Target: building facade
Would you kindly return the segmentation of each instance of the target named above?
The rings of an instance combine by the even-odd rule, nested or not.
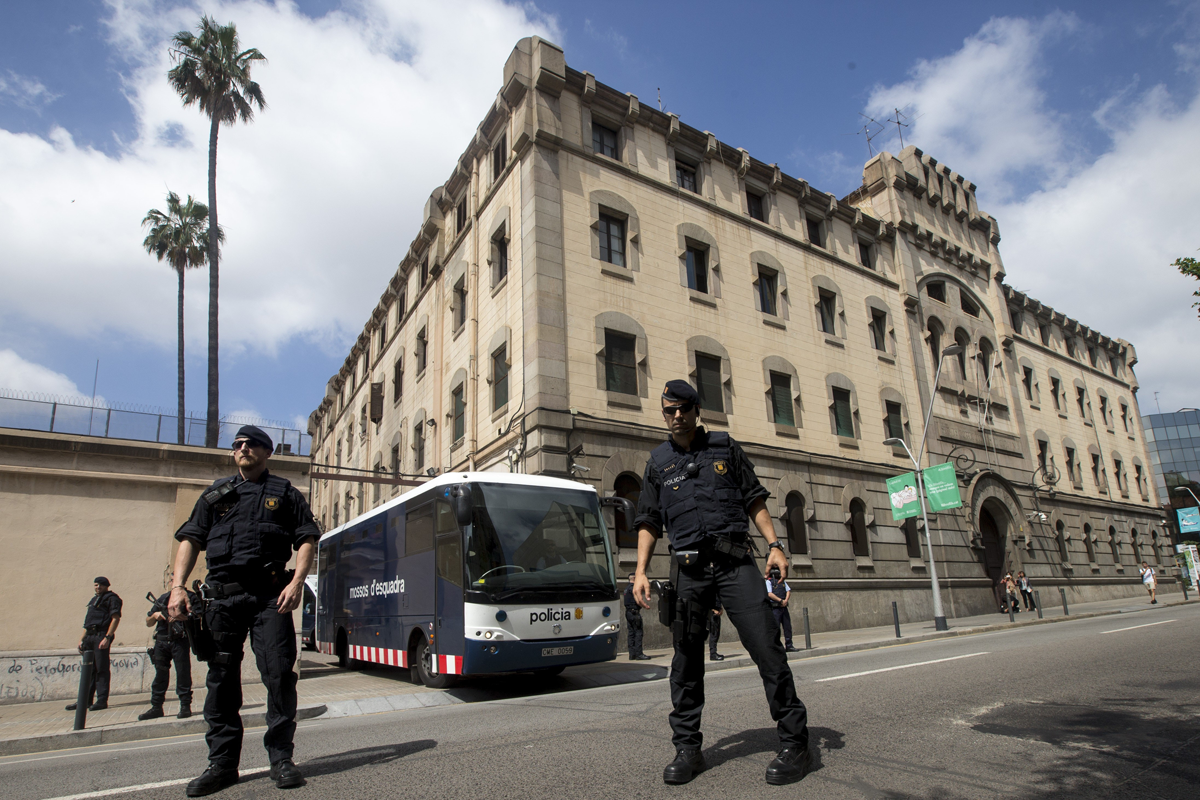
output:
[[[977,208],[974,185],[913,146],[866,163],[861,188],[841,200],[622,92],[566,65],[562,49],[537,37],[520,41],[505,66],[503,87],[447,180],[427,202],[420,229],[309,424],[315,468],[338,476],[313,480],[313,509],[327,529],[394,497],[400,487],[355,480],[366,473],[408,477],[450,470],[511,470],[575,477],[607,495],[637,496],[648,454],[666,435],[658,398],[665,380],[686,376],[702,393],[702,422],[739,440],[756,466],[792,564],[793,611],[808,607],[814,631],[886,623],[895,600],[904,619],[927,620],[933,613],[921,524],[893,522],[884,479],[912,469],[904,450],[882,443],[896,436],[918,448],[931,402],[927,465],[953,460],[958,471],[964,508],[931,516],[930,534],[948,616],[996,611],[995,584],[1005,571],[1023,569],[1044,593],[1062,585],[1079,601],[1140,592],[1136,561],[1167,564],[1169,553],[1137,407],[1134,350],[1006,286],[997,221]],[[634,568],[636,533],[613,530],[621,574]],[[661,542],[650,571],[667,574],[666,543]],[[939,358],[951,343],[963,346],[961,354]]]
[[[1197,506],[1200,495],[1200,409],[1185,408],[1173,413],[1147,415],[1142,419],[1158,495],[1162,503],[1171,507],[1168,517],[1177,525],[1176,509]],[[1196,535],[1192,533],[1185,537],[1188,541],[1195,541]]]

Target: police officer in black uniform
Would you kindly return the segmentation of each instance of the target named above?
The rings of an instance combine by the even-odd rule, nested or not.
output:
[[[168,620],[166,611],[170,595],[169,591],[159,597],[147,615],[146,626],[155,626],[155,640],[150,652],[152,662],[155,667],[155,676],[151,686],[151,707],[137,717],[141,721],[164,717],[163,706],[169,682],[171,666],[174,662],[176,677],[176,691],[179,701],[179,711],[176,716],[180,719],[189,718],[191,714],[192,694],[191,655],[183,623]],[[188,592],[188,604],[194,604],[199,600],[195,594]]]
[[[759,572],[749,552],[749,517],[768,544],[767,564],[787,573],[787,560],[764,501],[770,495],[761,485],[741,447],[725,433],[712,433],[698,426],[700,395],[684,380],[668,381],[662,396],[663,414],[670,428],[671,437],[652,452],[645,473],[636,521],[640,538],[634,592],[641,606],[649,609],[650,585],[645,572],[664,526],[670,542],[677,598],[673,629],[675,650],[670,677],[673,710],[669,717],[677,757],[664,769],[664,783],[683,784],[705,769],[700,723],[704,700],[704,644],[707,621],[718,597],[760,673],[772,716],[777,725],[781,748],[766,770],[768,784],[786,784],[803,778],[809,766],[807,714],[795,691],[793,679],[766,596],[764,572]]]
[[[176,533],[179,544],[169,604],[170,620],[185,620],[190,607],[185,584],[200,551],[205,549],[207,565],[205,622],[215,641],[217,653],[209,662],[204,716],[208,724],[209,767],[186,787],[189,798],[210,794],[237,782],[243,731],[239,710],[242,704],[241,663],[247,635],[268,695],[264,742],[271,766],[269,775],[280,789],[304,785],[303,776],[292,760],[297,703],[296,676],[293,669],[297,653],[292,611],[300,604],[319,532],[306,500],[287,480],[269,473],[265,463],[273,451],[270,436],[250,424],[237,431],[232,452],[240,474],[217,481],[201,495],[190,518]],[[294,548],[297,552],[295,572],[285,569]]]
[[[623,601],[625,612],[629,660],[648,660],[652,658],[643,652],[643,621],[641,615],[641,607],[637,602],[633,594],[633,574],[629,574],[629,582],[623,594]]]
[[[110,590],[110,581],[105,577],[99,576],[94,579],[94,595],[88,603],[84,624],[84,633],[78,646],[79,653],[92,650],[94,654],[94,678],[89,691],[88,711],[106,710],[111,678],[110,661],[110,648],[121,619],[122,599]],[[73,711],[77,708],[76,702],[66,706],[66,710]]]

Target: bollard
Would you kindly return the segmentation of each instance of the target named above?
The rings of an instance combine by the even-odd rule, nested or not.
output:
[[[1062,602],[1064,616],[1069,615],[1069,611],[1064,587],[1059,589]]]
[[[1184,579],[1180,581],[1185,602],[1189,601],[1188,600],[1188,580]]]
[[[92,687],[95,653],[89,648],[82,653],[82,660],[79,685],[76,704],[74,730],[84,730],[86,723],[86,718]]]
[[[894,600],[892,603],[892,607],[895,629],[896,638],[902,638],[898,613],[897,604]]]
[[[1034,597],[1034,601],[1038,615],[1038,619],[1044,619],[1043,614],[1042,605],[1040,599],[1040,594],[1036,589],[1033,593]]]
[[[1010,601],[1008,605],[1008,615],[1011,622],[1015,622],[1014,609],[1014,604]]]
[[[808,608],[806,606],[803,610],[804,633],[805,641],[805,650],[812,650],[810,629]]]

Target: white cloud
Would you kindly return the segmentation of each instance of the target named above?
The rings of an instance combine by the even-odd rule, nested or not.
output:
[[[1082,156],[1041,87],[1047,50],[1080,25],[1073,17],[1054,14],[1040,21],[993,19],[949,57],[918,63],[907,82],[874,90],[867,110],[878,118],[899,107],[915,120],[907,140],[978,185],[982,210],[997,217],[1003,237],[1000,248],[1011,284],[1106,335],[1130,341],[1137,348],[1141,412],[1156,413],[1153,392],[1158,391],[1164,412],[1200,402],[1200,375],[1196,370],[1200,324],[1191,305],[1195,281],[1180,275],[1169,263],[1200,248],[1194,213],[1200,205],[1200,163],[1194,159],[1196,132],[1200,125],[1200,86],[1189,86],[1182,101],[1173,100],[1161,85],[1140,91],[1136,80],[1096,105],[1092,120],[1110,138],[1106,151],[1093,159]],[[1186,47],[1180,51],[1179,70],[1191,70],[1191,56]],[[1178,33],[1186,42],[1195,41],[1188,28]]]
[[[29,110],[40,111],[41,108],[62,96],[52,92],[37,79],[24,76],[9,70],[6,75],[0,75],[0,103],[7,102]]]
[[[77,397],[82,395],[76,384],[65,375],[23,358],[12,349],[2,349],[0,353],[0,389],[15,392],[48,395]]]
[[[228,239],[221,261],[221,335],[223,350],[271,351],[294,335],[340,349],[338,340],[357,332],[413,237],[428,193],[447,178],[501,85],[503,64],[518,38],[536,33],[557,39],[551,23],[532,10],[491,0],[446,4],[407,0],[361,0],[316,20],[305,17],[289,2],[205,2],[195,9],[138,0],[111,0],[110,40],[132,66],[124,87],[136,114],[138,136],[116,157],[77,145],[66,130],[55,129],[46,137],[0,131],[0,235],[6,249],[0,265],[0,314],[31,320],[76,335],[122,334],[174,348],[176,276],[142,250],[140,220],[151,207],[162,207],[167,189],[207,200],[207,120],[193,107],[185,110],[166,82],[168,38],[177,30],[195,27],[202,10],[221,22],[236,21],[243,45],[258,47],[270,61],[254,70],[269,105],[252,124],[221,128],[218,155],[218,207]],[[205,340],[207,270],[189,272],[186,296],[189,348]]]

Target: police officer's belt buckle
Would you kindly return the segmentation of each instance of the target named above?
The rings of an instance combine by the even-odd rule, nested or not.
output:
[[[697,550],[676,550],[673,554],[679,566],[691,566],[699,562],[701,553]]]

